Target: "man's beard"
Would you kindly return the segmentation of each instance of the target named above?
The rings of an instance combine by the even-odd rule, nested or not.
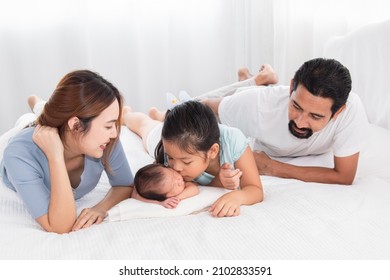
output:
[[[294,121],[292,120],[291,119],[288,125],[290,133],[294,136],[300,139],[307,139],[312,136],[313,132],[311,129],[307,128],[298,128]]]

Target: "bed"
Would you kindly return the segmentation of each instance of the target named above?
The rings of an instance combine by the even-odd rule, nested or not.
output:
[[[354,81],[358,78],[359,82],[354,84],[353,90],[361,96],[371,123],[366,135],[356,178],[352,187],[304,182],[295,180],[261,176],[266,198],[263,202],[255,205],[242,207],[240,216],[229,218],[212,218],[206,208],[219,192],[202,189],[201,195],[195,200],[180,204],[178,209],[168,211],[157,205],[149,205],[127,200],[114,207],[104,222],[86,229],[66,234],[47,233],[31,218],[19,197],[1,183],[0,188],[0,259],[6,260],[25,259],[78,259],[175,260],[251,260],[322,259],[385,260],[390,258],[390,150],[387,145],[390,141],[390,96],[386,93],[389,87],[390,61],[387,51],[390,47],[388,36],[390,25],[390,21],[363,28],[346,36],[329,41],[324,52],[324,56],[338,59],[349,67]],[[153,160],[144,150],[140,138],[123,127],[121,139],[133,172]],[[108,189],[107,178],[103,175],[97,188],[77,202],[78,212],[83,208],[92,206],[104,196]],[[295,164],[308,165],[330,165],[331,154],[318,156],[284,160]],[[365,70],[373,66],[382,73]],[[378,52],[373,55],[371,48]]]

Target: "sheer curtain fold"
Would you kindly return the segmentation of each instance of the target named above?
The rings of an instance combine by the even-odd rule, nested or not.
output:
[[[26,0],[15,0],[10,3],[0,1],[0,77],[2,96],[6,97],[8,103],[0,102],[1,133],[9,129],[21,114],[28,111],[26,99],[29,94],[37,94],[47,99],[57,83],[64,74],[75,69],[87,68],[98,72],[116,85],[124,95],[126,102],[136,110],[145,112],[151,105],[165,109],[165,93],[169,91],[176,93],[180,90],[186,90],[193,96],[234,81],[237,65],[243,65],[241,54],[245,54],[245,49],[241,39],[245,34],[241,22],[245,16],[245,1],[231,0],[142,0],[120,0],[116,1],[96,0],[75,0],[71,1],[49,0],[36,0],[33,4]]]
[[[9,129],[20,115],[28,111],[26,99],[29,94],[37,94],[47,99],[61,77],[68,72],[76,69],[87,68],[98,72],[116,85],[123,94],[127,103],[137,110],[146,112],[150,105],[165,109],[165,91],[175,93],[182,89],[195,96],[237,80],[237,68],[247,66],[253,72],[258,71],[260,63],[270,63],[279,74],[280,83],[287,84],[296,69],[304,60],[316,56],[321,56],[324,43],[331,37],[344,34],[350,30],[367,22],[386,18],[388,9],[386,0],[370,0],[371,7],[365,1],[355,0],[352,8],[347,0],[310,1],[306,0],[121,0],[114,1],[100,0],[22,0],[6,1],[0,0],[0,71],[1,95],[5,102],[0,102],[0,134]]]
[[[354,1],[346,0],[325,0],[327,1],[297,0],[292,1],[286,0],[273,0],[274,51],[273,55],[274,59],[274,65],[279,74],[280,82],[285,84],[289,82],[297,68],[306,60],[316,57],[323,56],[324,47],[327,41],[334,37],[343,35],[367,24],[388,19],[390,18],[390,3],[386,0],[358,0]]]

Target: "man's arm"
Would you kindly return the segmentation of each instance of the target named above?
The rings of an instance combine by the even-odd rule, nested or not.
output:
[[[260,175],[266,175],[284,178],[296,179],[307,182],[314,182],[332,184],[352,185],[352,184],[356,174],[359,156],[359,153],[345,157],[334,157],[334,168],[297,166],[272,159],[263,152],[254,152],[256,162]]]

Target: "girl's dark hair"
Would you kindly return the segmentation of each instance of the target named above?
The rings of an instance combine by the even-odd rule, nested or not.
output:
[[[325,98],[329,98],[333,100],[333,104],[331,110],[334,115],[343,105],[345,105],[352,87],[352,82],[349,70],[339,62],[333,59],[315,58],[304,63],[296,72],[293,79],[293,86],[292,91],[296,90],[299,84],[303,85],[306,89],[314,95]]]
[[[139,195],[146,199],[150,199],[160,201],[164,201],[167,197],[163,194],[159,194],[161,184],[165,182],[166,173],[164,173],[164,168],[168,168],[161,164],[153,163],[145,166],[139,169],[136,173],[134,177],[134,185]]]
[[[186,151],[188,153],[203,152],[206,154],[213,144],[219,143],[220,133],[217,119],[212,110],[207,106],[197,101],[190,100],[178,105],[171,110],[167,111],[162,130],[161,139],[156,148],[155,153],[156,162],[164,164],[164,150],[162,140],[173,142],[182,150]]]
[[[67,123],[70,118],[76,117],[80,120],[81,132],[78,136],[87,134],[90,129],[92,120],[101,114],[101,112],[111,105],[116,99],[119,104],[119,114],[118,118],[120,118],[123,104],[123,98],[116,87],[97,73],[87,70],[78,70],[66,74],[60,81],[49,99],[45,105],[43,111],[38,118],[36,122],[37,124],[58,128],[60,138],[64,140],[64,134],[67,128]],[[103,160],[103,165],[110,171],[109,163],[109,156],[113,148],[119,137],[121,128],[120,119],[116,123],[116,128],[118,132],[117,138],[109,143],[104,151]]]

